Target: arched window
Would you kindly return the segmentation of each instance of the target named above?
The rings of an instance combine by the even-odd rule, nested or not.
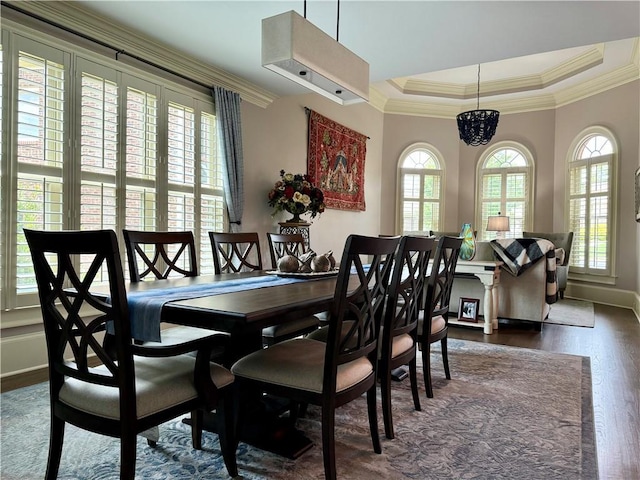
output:
[[[583,132],[574,143],[569,161],[568,185],[566,190],[568,195],[568,229],[574,233],[570,262],[571,272],[600,275],[612,275],[612,247],[614,240],[614,183],[613,183],[617,149],[612,133],[603,128],[594,127]]]
[[[531,154],[524,146],[509,142],[502,142],[486,153],[479,163],[477,179],[476,227],[480,239],[489,240],[496,238],[496,232],[486,232],[488,216],[503,215],[509,216],[510,231],[505,232],[505,237],[512,238],[521,237],[524,230],[531,229],[533,216],[533,159]]]
[[[425,143],[419,143],[409,147],[401,154],[398,165],[399,192],[398,229],[404,234],[414,232],[429,232],[429,230],[441,230],[443,210],[443,164],[441,156],[433,146]]]

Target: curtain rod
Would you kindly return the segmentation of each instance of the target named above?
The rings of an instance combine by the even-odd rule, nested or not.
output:
[[[307,116],[311,113],[312,110],[308,107],[304,106],[306,107],[303,107]],[[369,139],[372,137],[366,136],[367,139]]]
[[[77,31],[58,23],[28,11],[2,0],[1,5],[16,11],[20,13],[57,28],[97,44],[101,46],[115,51],[115,60],[118,60],[119,55],[126,55],[131,58],[170,74],[210,90],[212,86],[196,80],[170,69],[131,53],[95,38]]]

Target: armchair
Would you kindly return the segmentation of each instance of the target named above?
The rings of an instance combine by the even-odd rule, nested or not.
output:
[[[133,480],[135,472],[137,434],[190,411],[193,419],[192,438],[195,449],[201,445],[203,412],[218,409],[220,446],[230,476],[237,476],[233,416],[229,414],[234,405],[231,396],[234,377],[228,369],[209,361],[213,338],[206,337],[172,345],[137,345],[132,341],[127,298],[121,261],[115,232],[111,230],[45,232],[24,229],[24,233],[31,251],[44,325],[48,356],[50,404],[50,445],[45,479],[55,479],[59,470],[66,422],[80,428],[120,439],[120,478]],[[109,304],[95,297],[91,290],[106,280],[109,290]],[[100,366],[92,367],[94,356],[100,361]],[[83,261],[78,269],[76,259],[82,255]],[[197,356],[187,355],[196,350]]]
[[[523,232],[523,238],[541,238],[549,240],[555,245],[556,249],[560,248],[564,250],[564,258],[558,258],[559,262],[556,267],[556,273],[560,298],[564,298],[564,294],[567,284],[569,265],[569,261],[574,233],[573,232],[557,233],[531,232]]]

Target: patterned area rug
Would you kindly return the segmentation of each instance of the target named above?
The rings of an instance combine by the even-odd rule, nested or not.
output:
[[[594,305],[592,302],[570,299],[565,298],[551,305],[549,315],[545,323],[593,328],[595,323]]]
[[[449,352],[452,380],[445,380],[437,347],[432,355],[435,399],[428,399],[421,387],[422,411],[414,411],[408,381],[394,384],[393,404],[396,440],[384,438],[381,412],[379,418],[383,454],[377,455],[372,450],[364,397],[337,410],[336,443],[338,475],[342,479],[529,479],[596,479],[597,474],[589,358],[459,340],[450,340]],[[1,479],[6,480],[36,480],[44,477],[48,446],[48,396],[46,383],[1,394]],[[143,438],[138,439],[136,479],[228,479],[220,454],[216,435],[204,434],[203,451],[192,450],[189,428],[178,419],[162,425],[157,449],[149,448]],[[310,406],[306,418],[300,419],[298,425],[317,445],[296,460],[289,460],[240,443],[238,451],[239,472],[243,479],[324,479],[321,446],[320,409]],[[117,479],[119,466],[119,441],[67,426],[59,479]]]

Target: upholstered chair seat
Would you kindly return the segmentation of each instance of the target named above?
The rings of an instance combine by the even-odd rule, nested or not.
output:
[[[167,409],[173,405],[196,399],[198,395],[194,382],[195,357],[190,355],[180,355],[173,357],[164,358],[146,357],[134,357],[136,396],[136,408],[137,418],[140,419]],[[60,390],[60,401],[72,407],[90,414],[118,420],[120,416],[119,394],[118,388],[102,385],[92,384],[69,377]],[[234,382],[234,375],[224,367],[210,362],[210,372],[213,383],[220,389]],[[89,370],[95,375],[108,374],[106,367],[100,366]]]
[[[322,393],[326,348],[326,343],[305,338],[278,343],[265,350],[257,351],[239,360],[233,367],[233,372],[237,375],[256,381],[318,393]],[[373,366],[367,357],[361,357],[353,361],[337,366],[336,392],[341,392],[365,380],[373,371]]]

